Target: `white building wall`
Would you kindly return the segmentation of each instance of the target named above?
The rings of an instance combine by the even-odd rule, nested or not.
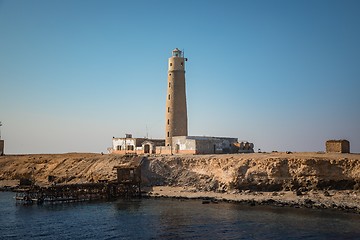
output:
[[[196,150],[196,141],[194,139],[190,139],[185,136],[181,136],[177,137],[173,137],[172,139],[172,143],[174,149],[178,144],[179,148],[178,150],[182,151],[185,150]]]
[[[172,138],[172,147],[175,152],[176,150],[183,151],[193,151],[197,153],[203,154],[222,153],[231,152],[232,144],[237,142],[237,138],[210,137],[196,136],[178,136]]]
[[[119,146],[121,146],[121,150],[125,150],[129,147],[127,146],[133,146],[135,150],[136,146],[136,140],[133,138],[113,138],[112,142],[113,146],[113,150],[119,150],[118,147]]]

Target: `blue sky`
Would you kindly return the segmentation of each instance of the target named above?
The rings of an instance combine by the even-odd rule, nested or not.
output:
[[[186,71],[189,129],[189,135],[228,136],[254,142],[256,149],[260,148],[264,151],[324,151],[326,139],[349,139],[352,152],[360,152],[360,1],[258,1],[119,1],[82,1],[58,0],[50,1],[0,0],[0,120],[3,124],[1,130],[7,153],[106,152],[113,136],[120,137],[129,132],[138,137],[164,138],[167,62],[174,48],[184,49],[188,59]]]

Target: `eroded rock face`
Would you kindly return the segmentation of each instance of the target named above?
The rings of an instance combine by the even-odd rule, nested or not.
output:
[[[149,157],[142,164],[142,176],[143,184],[151,186],[158,185],[183,186],[191,186],[199,190],[223,192],[227,191],[242,190],[267,191],[292,190],[306,191],[316,189],[358,190],[360,185],[360,154],[333,154],[299,153],[290,154],[280,153],[273,153],[267,154],[255,153],[250,154],[201,155],[191,156],[167,156]],[[123,156],[115,155],[85,154],[47,154],[41,155],[6,156],[0,157],[0,180],[6,180],[19,179],[23,177],[34,177],[37,183],[48,184],[48,176],[55,176],[56,183],[64,183],[95,182],[99,180],[113,180],[117,178],[113,167],[122,164],[130,163],[131,159]]]
[[[359,188],[360,178],[359,179],[360,168],[359,155],[349,155],[353,158],[344,158],[340,155],[325,155],[320,157],[315,153],[308,155],[296,154],[289,157],[283,157],[284,154],[275,154],[261,155],[257,154],[237,155],[187,156],[169,156],[161,159],[155,158],[149,159],[151,172],[155,172],[159,176],[163,176],[163,184],[169,184],[168,180],[171,179],[171,184],[181,186],[192,186],[202,190],[219,191],[234,189],[242,190],[267,191],[294,190],[300,189],[302,191],[328,189],[335,189],[339,190]]]

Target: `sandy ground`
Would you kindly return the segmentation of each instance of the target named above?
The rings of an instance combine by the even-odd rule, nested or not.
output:
[[[5,187],[17,187],[15,186],[19,185],[19,180],[0,180],[0,188]]]
[[[336,209],[359,213],[360,213],[360,191],[351,191],[347,190],[341,191],[312,191],[304,193],[299,197],[295,192],[290,191],[270,192],[251,192],[249,191],[224,193],[208,192],[198,191],[192,188],[182,187],[155,186],[146,194],[151,197],[166,197],[177,198],[200,199],[212,198],[221,201],[229,201],[259,204],[265,204],[282,206],[301,207],[331,209]]]

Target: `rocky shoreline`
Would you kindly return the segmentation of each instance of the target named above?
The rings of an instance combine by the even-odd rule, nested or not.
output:
[[[203,192],[192,189],[164,186],[157,186],[148,192],[143,196],[153,198],[164,198],[189,199],[210,200],[210,202],[234,202],[251,206],[261,206],[266,205],[280,207],[302,208],[317,209],[332,209],[352,213],[360,214],[360,192],[354,191],[313,191],[299,196],[294,192],[287,191],[273,192],[254,192],[248,191],[228,193]]]
[[[299,208],[318,209],[337,210],[351,213],[360,214],[360,191],[313,191],[309,193],[303,193],[299,195],[295,192],[284,191],[276,192],[267,192],[235,191],[231,193],[224,193],[206,192],[198,191],[194,189],[165,186],[158,186],[156,187],[146,188],[142,195],[143,198],[168,198],[184,200],[189,199],[196,199],[204,202],[202,203],[212,203],[227,202],[243,204],[250,206],[269,206],[282,207]],[[0,191],[16,191],[19,185],[8,185],[10,184],[4,185],[4,181],[0,181]]]

